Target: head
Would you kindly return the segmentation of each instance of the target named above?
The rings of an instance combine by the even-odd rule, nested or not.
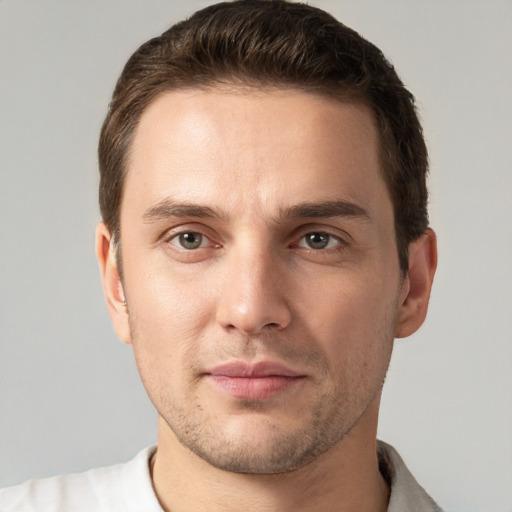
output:
[[[128,62],[118,82],[100,139],[100,201],[104,223],[98,228],[98,252],[110,314],[119,337],[133,346],[141,378],[161,417],[161,432],[215,467],[241,473],[277,473],[295,470],[338,448],[350,431],[352,443],[368,446],[368,439],[375,435],[379,399],[395,336],[408,336],[424,322],[435,264],[435,236],[427,229],[425,176],[426,152],[412,99],[378,49],[324,12],[302,4],[253,0],[212,5],[142,46]]]
[[[197,12],[188,19],[173,26],[161,35],[146,42],[129,59],[119,79],[102,129],[99,146],[100,185],[99,200],[103,220],[117,244],[121,235],[120,214],[128,160],[135,131],[142,114],[156,98],[167,91],[197,88],[206,89],[221,85],[250,89],[277,89],[288,88],[312,92],[341,101],[359,101],[367,104],[375,117],[379,138],[379,149],[382,171],[394,208],[395,233],[400,266],[404,273],[408,267],[408,245],[422,234],[428,226],[426,177],[428,168],[427,152],[412,95],[404,86],[392,66],[378,48],[322,10],[303,4],[264,0],[246,0],[216,4]]]

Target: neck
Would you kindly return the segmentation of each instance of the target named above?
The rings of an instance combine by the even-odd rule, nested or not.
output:
[[[297,470],[277,475],[257,475],[233,473],[213,467],[180,444],[165,421],[159,417],[158,450],[152,461],[152,474],[155,490],[165,512],[228,511],[320,512],[336,510],[340,512],[357,511],[386,512],[389,498],[389,490],[379,470],[376,448],[376,420],[368,422],[375,427],[370,437],[363,417],[358,423],[338,444],[306,466]]]

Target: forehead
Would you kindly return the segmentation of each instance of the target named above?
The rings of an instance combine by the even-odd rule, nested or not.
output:
[[[177,90],[160,95],[143,113],[135,134],[129,158],[123,203],[131,208],[141,208],[169,197],[177,201],[246,209],[251,204],[269,212],[300,202],[315,200],[353,200],[370,209],[373,202],[388,198],[386,188],[381,176],[378,146],[378,137],[372,112],[366,105],[356,102],[342,102],[315,94],[293,90],[253,91],[216,88],[212,90]]]

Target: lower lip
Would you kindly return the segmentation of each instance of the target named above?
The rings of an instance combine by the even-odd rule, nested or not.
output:
[[[219,375],[209,375],[209,378],[215,386],[225,391],[234,397],[242,399],[253,400],[259,400],[271,397],[298,383],[303,377],[274,376],[258,377],[231,377]]]

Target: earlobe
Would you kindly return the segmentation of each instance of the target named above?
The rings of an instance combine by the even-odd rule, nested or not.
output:
[[[100,222],[96,229],[96,252],[101,274],[104,294],[108,311],[110,317],[115,331],[118,337],[125,343],[131,343],[131,333],[128,312],[126,304],[123,284],[119,272],[117,264],[115,251],[110,233],[104,223]]]
[[[409,245],[409,269],[403,285],[404,292],[398,312],[395,331],[395,336],[399,338],[406,337],[416,332],[423,323],[426,317],[431,289],[437,264],[437,243],[436,236],[433,230],[429,228],[417,239]]]

